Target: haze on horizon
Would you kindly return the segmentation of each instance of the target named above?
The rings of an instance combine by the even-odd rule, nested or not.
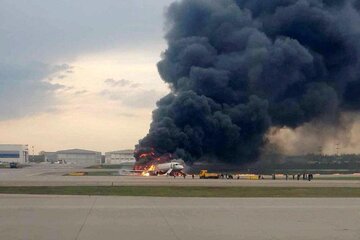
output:
[[[167,86],[160,78],[156,65],[166,47],[164,39],[164,11],[173,0],[158,0],[154,1],[142,0],[125,1],[109,0],[64,0],[60,1],[50,0],[0,0],[0,143],[20,143],[35,147],[35,153],[42,150],[49,151],[71,148],[80,148],[103,151],[131,148],[148,132],[152,112],[157,101],[169,91]],[[296,133],[285,130],[273,138],[278,142],[288,145],[286,149],[290,152],[296,152],[299,142],[296,134],[302,135],[301,129]],[[356,123],[348,132],[347,142],[341,146],[343,152],[360,152],[356,145],[359,140],[360,125]],[[339,141],[334,135],[334,141],[329,141],[323,150],[328,153],[334,153],[334,144]],[[303,146],[315,146],[317,141],[310,137]]]

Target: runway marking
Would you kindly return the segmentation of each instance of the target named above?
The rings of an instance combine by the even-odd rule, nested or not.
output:
[[[78,240],[81,233],[85,225],[86,224],[89,217],[96,203],[97,199],[97,197],[94,197],[94,200],[85,218],[83,223],[80,228],[75,239],[76,240]]]
[[[161,216],[164,220],[166,224],[169,228],[172,233],[177,240],[181,240],[181,238],[176,234],[175,229],[171,226],[166,217],[161,210],[161,208],[158,208],[158,212],[159,212]],[[156,209],[153,203],[152,208],[155,209]]]

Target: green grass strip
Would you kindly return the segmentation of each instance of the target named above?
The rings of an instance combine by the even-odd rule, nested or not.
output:
[[[360,197],[360,188],[338,188],[326,187],[312,188],[290,187],[174,187],[170,186],[158,187],[128,186],[64,186],[44,187],[29,186],[25,187],[0,187],[0,193],[7,194],[39,194],[62,195],[90,195],[113,196],[141,196],[164,197],[227,197],[231,198],[250,197],[277,197],[281,198],[290,197],[313,197],[317,198],[324,197],[341,197],[345,198],[350,197]]]

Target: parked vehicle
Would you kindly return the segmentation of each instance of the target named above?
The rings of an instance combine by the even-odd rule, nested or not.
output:
[[[18,167],[17,163],[13,162],[10,163],[10,168],[18,168]]]

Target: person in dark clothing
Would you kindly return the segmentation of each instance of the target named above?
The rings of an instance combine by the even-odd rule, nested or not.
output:
[[[308,176],[308,180],[311,181],[313,178],[313,174],[309,174]]]

